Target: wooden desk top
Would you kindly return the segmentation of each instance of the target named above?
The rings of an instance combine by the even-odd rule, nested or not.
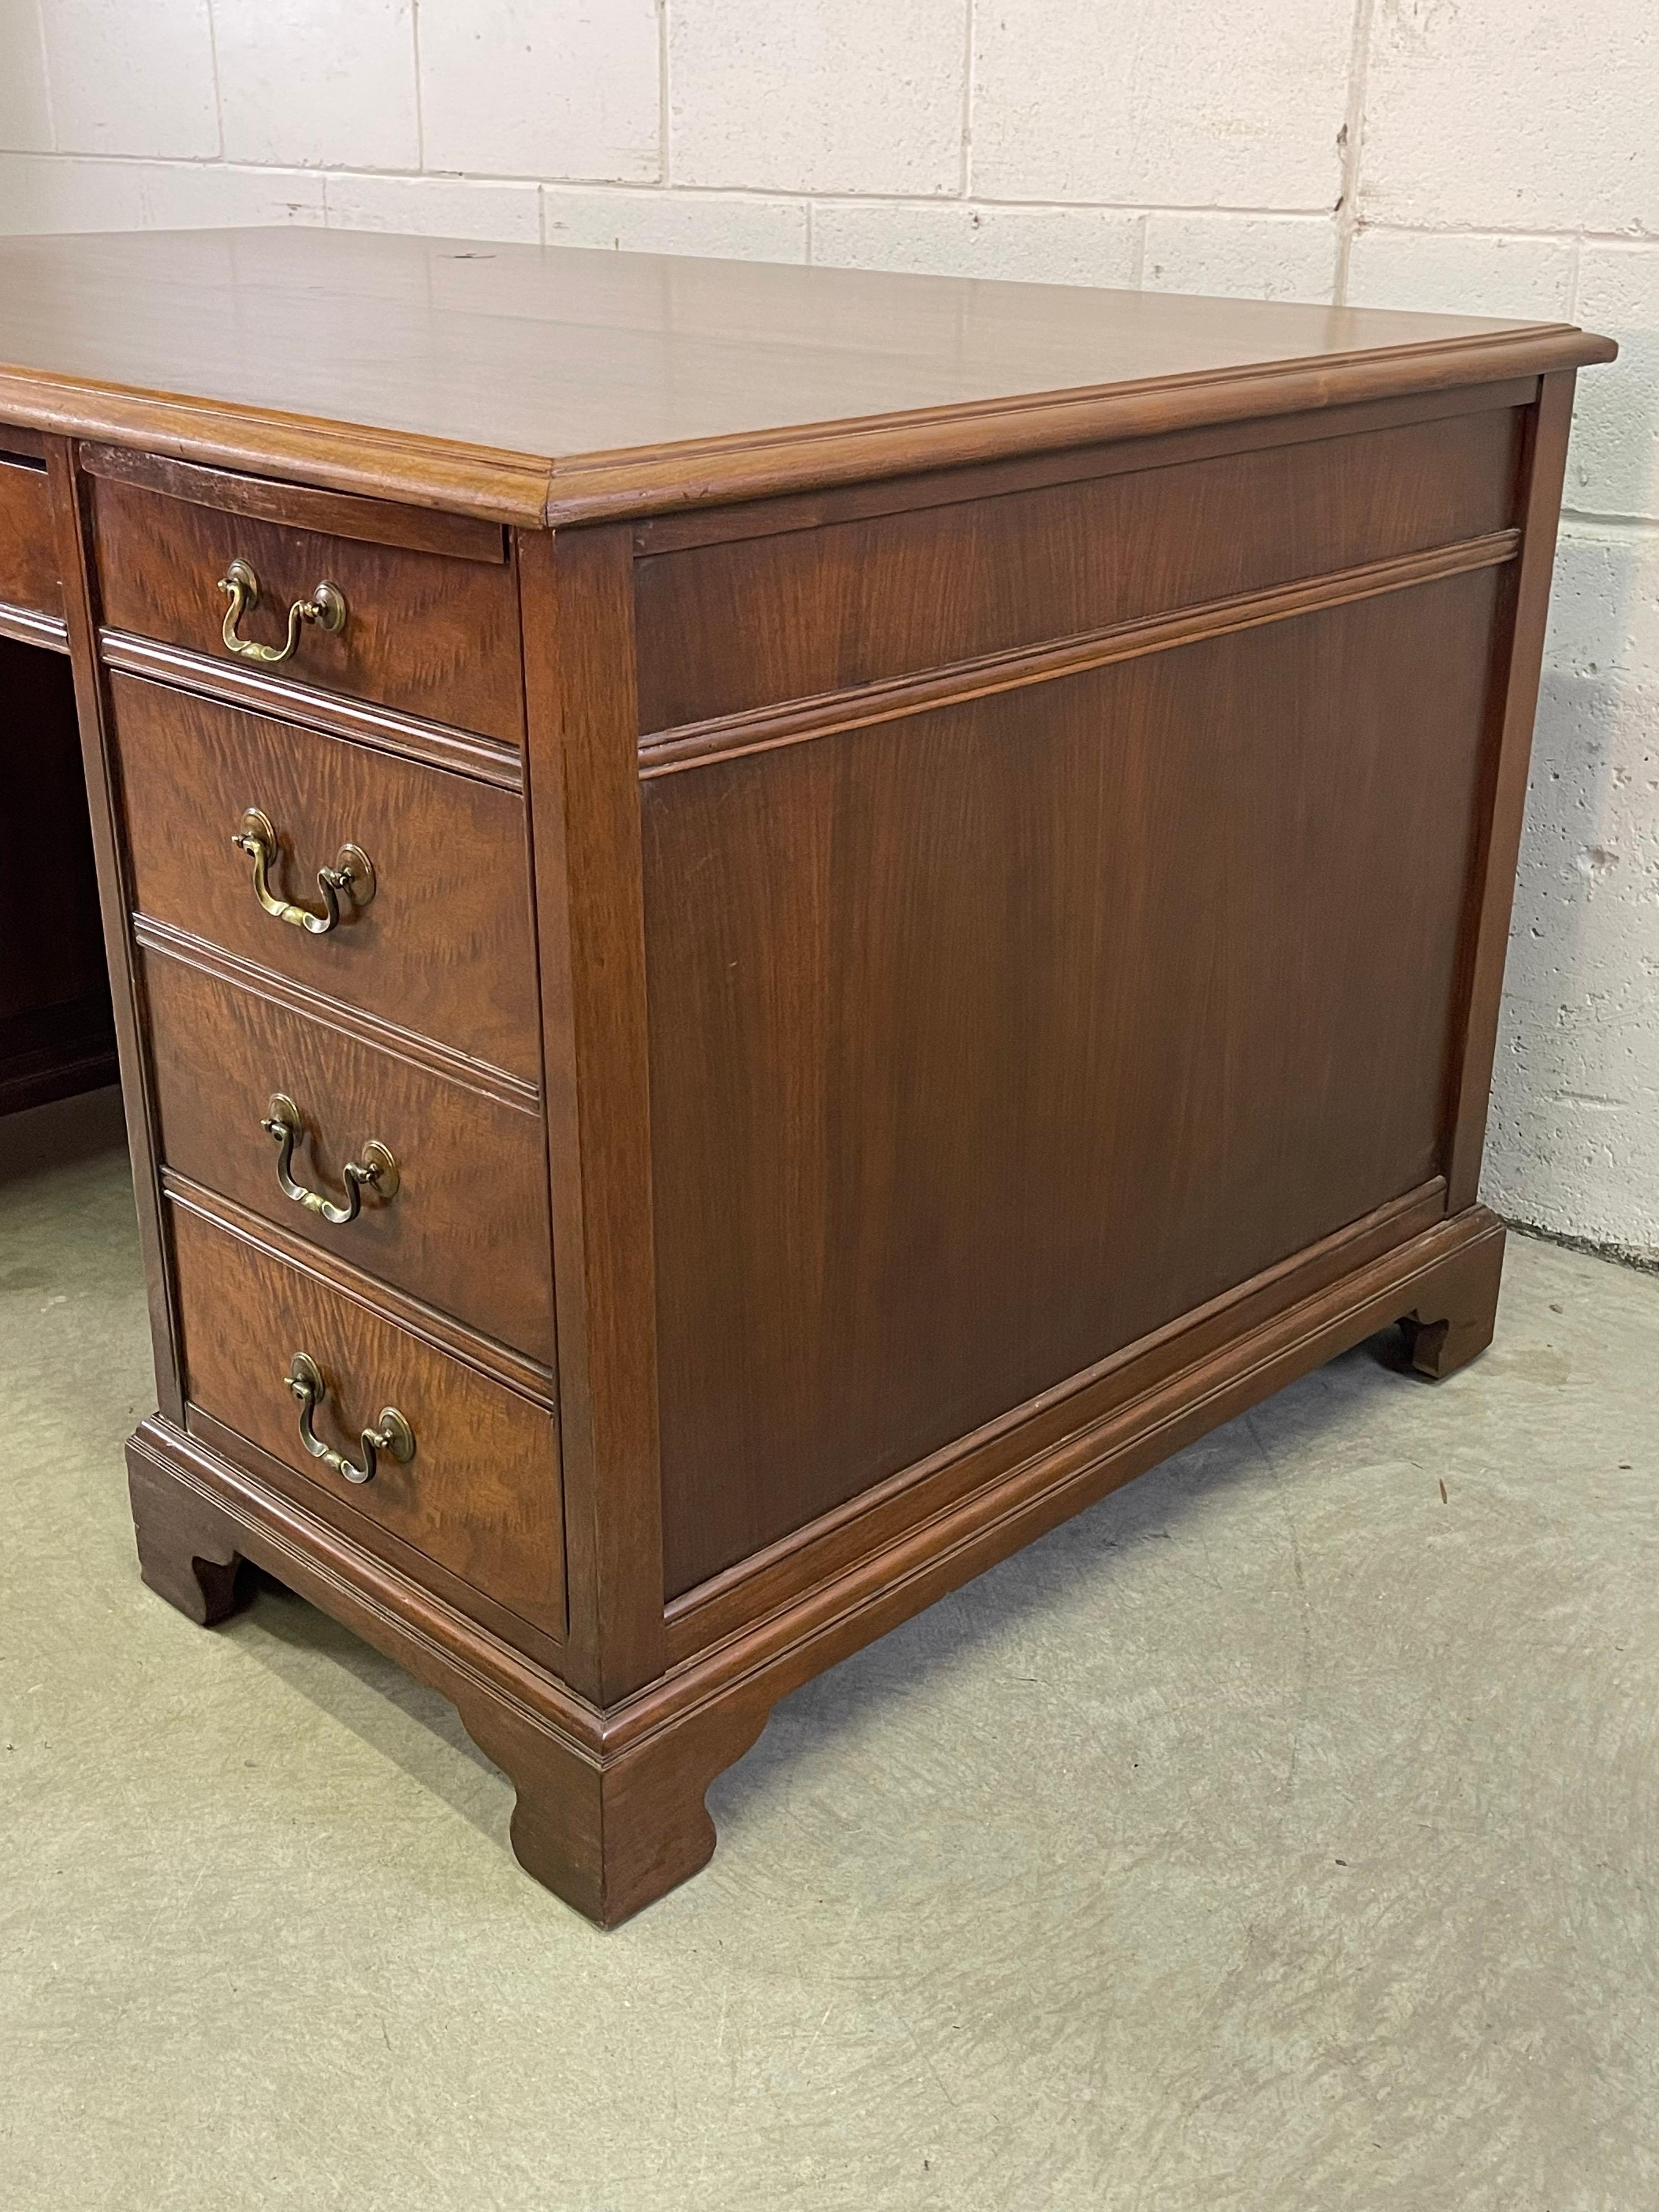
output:
[[[0,239],[0,421],[137,445],[191,459],[533,525],[645,514],[982,458],[1526,374],[1612,358],[1614,348],[1571,326],[361,234],[276,228]]]

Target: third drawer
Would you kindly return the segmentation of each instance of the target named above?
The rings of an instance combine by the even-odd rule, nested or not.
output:
[[[143,981],[152,1028],[161,1157],[168,1167],[550,1367],[555,1356],[544,1127],[538,1109],[446,1077],[165,951],[145,948]],[[344,1164],[370,1164],[369,1146],[384,1146],[396,1165],[397,1188],[387,1199],[374,1182],[364,1186],[356,1218],[337,1226],[281,1188],[279,1141],[264,1126],[274,1095],[284,1097],[299,1110],[289,1178],[338,1207],[350,1200]]]

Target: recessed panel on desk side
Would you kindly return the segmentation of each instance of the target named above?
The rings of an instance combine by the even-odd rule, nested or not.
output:
[[[667,1591],[672,1596],[1436,1174],[1503,568],[1487,568],[1074,676],[653,780],[642,787]]]

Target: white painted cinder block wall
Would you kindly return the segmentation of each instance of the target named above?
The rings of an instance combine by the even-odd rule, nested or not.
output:
[[[1512,1218],[1651,1254],[1659,1249],[1659,12],[1631,0],[1268,0],[1231,9],[1211,0],[0,0],[0,228],[35,230],[292,222],[1112,285],[1577,319],[1617,336],[1625,357],[1581,386],[1490,1145],[1487,1196]]]

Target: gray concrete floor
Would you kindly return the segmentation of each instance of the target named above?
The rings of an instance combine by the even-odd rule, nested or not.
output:
[[[1659,1281],[1534,1242],[1513,1241],[1498,1346],[1438,1389],[1387,1370],[1372,1346],[1337,1361],[793,1697],[711,1798],[723,1840],[708,1871],[615,1935],[601,1936],[518,1872],[505,1844],[510,1794],[441,1704],[298,1600],[271,1587],[227,1629],[198,1631],[138,1584],[124,1503],[119,1446],[150,1401],[142,1291],[124,1160],[98,1103],[13,1126],[0,1160],[0,2199],[9,2212],[226,2207],[540,2212],[1036,2212],[1386,2208],[1391,2212],[1644,2212],[1659,2202],[1655,1759],[1659,1682]]]

